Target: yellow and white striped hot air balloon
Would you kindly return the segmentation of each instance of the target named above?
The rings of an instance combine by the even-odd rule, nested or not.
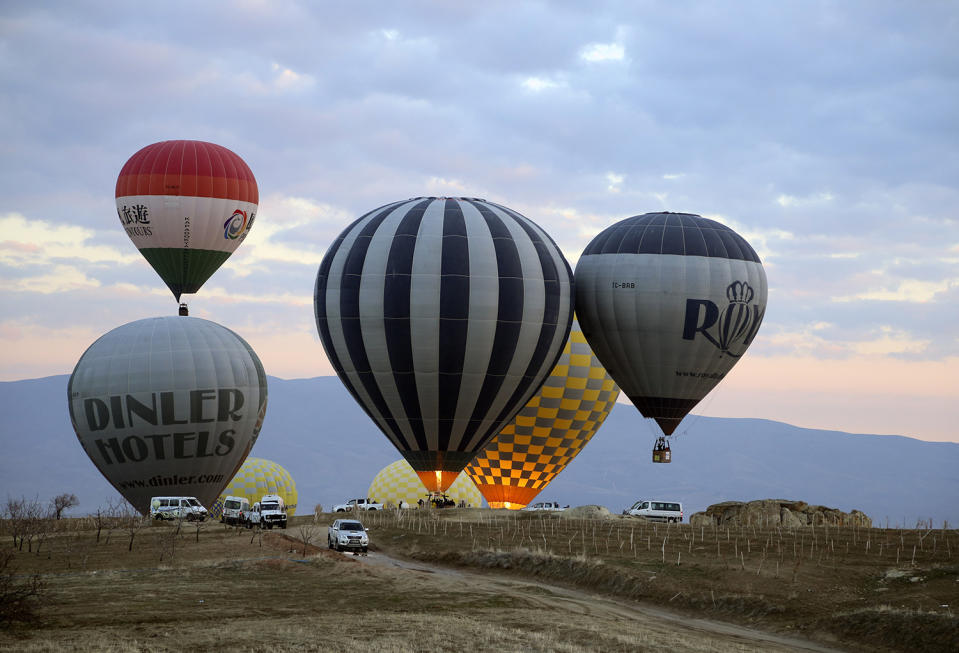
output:
[[[398,506],[401,500],[411,506],[416,506],[418,500],[425,499],[429,493],[417,474],[405,459],[401,459],[383,468],[374,478],[366,495],[381,503]],[[458,505],[462,502],[471,507],[481,507],[482,497],[479,490],[467,476],[461,474],[444,493]]]
[[[277,494],[284,500],[289,518],[295,515],[298,497],[295,483],[289,472],[276,462],[254,457],[248,457],[209,511],[215,520],[221,517],[226,496],[236,496],[248,499],[251,505],[267,494]]]
[[[465,470],[492,508],[520,509],[530,503],[568,464],[590,440],[608,416],[619,394],[619,389],[590,349],[578,323],[574,321],[568,341],[557,364],[541,388],[517,415],[474,459]]]

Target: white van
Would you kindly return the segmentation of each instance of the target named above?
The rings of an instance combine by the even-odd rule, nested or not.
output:
[[[678,523],[683,521],[683,510],[681,502],[650,500],[640,500],[633,504],[631,508],[623,511],[624,515],[638,516],[653,521],[657,521],[671,523]]]
[[[179,496],[171,496],[169,497],[152,497],[150,505],[150,516],[154,519],[159,520],[166,519],[170,520],[181,519],[189,521],[204,521],[208,515],[208,511],[195,497]]]
[[[250,504],[248,498],[229,495],[224,500],[221,519],[221,523],[232,525],[245,525],[249,519],[250,513]]]
[[[524,511],[565,511],[569,506],[562,507],[558,502],[538,502],[536,503],[530,504],[523,508]]]

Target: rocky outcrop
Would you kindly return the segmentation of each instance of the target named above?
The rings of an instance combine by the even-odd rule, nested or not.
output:
[[[742,525],[795,527],[815,525],[851,526],[872,527],[872,520],[861,511],[855,510],[847,513],[836,509],[818,505],[812,505],[799,501],[765,499],[747,502],[730,501],[711,505],[705,511],[691,515],[689,523],[694,526],[713,526]]]
[[[608,519],[613,517],[609,510],[603,506],[597,505],[585,505],[566,510],[557,514],[565,518],[584,519]]]

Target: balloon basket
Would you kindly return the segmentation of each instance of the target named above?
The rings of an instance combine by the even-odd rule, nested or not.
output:
[[[180,316],[189,316],[189,311],[187,303],[179,303],[178,314]]]
[[[669,445],[663,437],[659,438],[654,446],[652,453],[652,463],[671,463],[671,451]]]

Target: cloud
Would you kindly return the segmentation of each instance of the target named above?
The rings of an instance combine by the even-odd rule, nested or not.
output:
[[[581,50],[580,55],[581,59],[588,62],[619,61],[624,60],[625,50],[621,43],[595,43],[587,46]]]
[[[608,172],[605,177],[608,183],[607,190],[612,193],[619,193],[621,189],[620,187],[625,179],[625,175],[619,175],[612,172]]]
[[[7,213],[0,216],[0,264],[17,268],[29,266],[47,266],[57,261],[69,261],[99,264],[129,263],[138,260],[139,254],[123,253],[112,247],[96,244],[97,233],[93,230],[69,224],[60,224],[47,221],[30,219],[18,213]]]
[[[536,93],[551,89],[559,88],[566,85],[563,82],[541,77],[526,77],[521,83],[523,88]]]
[[[0,265],[7,267],[0,277],[0,290],[22,293],[56,294],[100,288],[104,283],[98,276],[122,266],[143,263],[139,253],[124,253],[110,245],[96,244],[97,239],[107,240],[92,229],[71,224],[59,224],[48,221],[30,219],[19,213],[0,214],[0,231],[5,239],[0,242]]]
[[[929,341],[917,340],[907,332],[887,326],[881,326],[878,334],[873,335],[871,339],[850,343],[850,348],[854,353],[870,356],[883,356],[891,354],[912,354],[924,352],[930,345]]]
[[[866,291],[850,295],[835,297],[832,301],[841,302],[851,302],[867,300],[891,302],[926,303],[936,300],[936,296],[954,289],[959,288],[959,278],[928,281],[909,279],[893,281],[895,287]]]
[[[276,293],[245,293],[236,291],[235,289],[210,284],[203,287],[201,296],[204,303],[212,303],[220,305],[230,304],[270,305],[275,304],[296,307],[313,306],[313,297],[306,293],[293,293],[288,291]]]
[[[276,89],[282,91],[291,91],[304,90],[312,87],[315,83],[315,79],[310,75],[295,72],[291,69],[274,62],[271,67],[274,74],[272,81],[272,86]]]
[[[835,199],[831,193],[827,192],[820,192],[804,197],[800,197],[784,194],[780,194],[776,199],[776,203],[783,207],[805,207],[830,202]]]
[[[426,181],[425,186],[432,196],[464,196],[469,192],[477,192],[468,188],[466,184],[461,180],[432,176]]]
[[[267,272],[272,263],[281,263],[316,268],[322,260],[326,246],[353,218],[346,212],[333,206],[306,198],[294,196],[272,195],[261,202],[256,221],[243,243],[222,267],[241,278],[256,273]]]
[[[594,235],[625,217],[663,208],[716,217],[749,240],[767,267],[771,302],[752,352],[801,354],[814,361],[946,359],[959,353],[959,340],[947,327],[959,323],[958,163],[954,149],[959,100],[954,88],[954,7],[942,3],[917,12],[895,5],[829,4],[812,13],[798,5],[746,6],[736,16],[714,4],[438,3],[316,6],[294,0],[277,12],[268,2],[242,2],[227,12],[210,3],[191,4],[188,22],[158,4],[130,10],[106,3],[21,4],[4,9],[0,141],[8,164],[0,181],[7,212],[0,215],[0,277],[5,296],[53,325],[65,311],[97,333],[119,321],[170,309],[170,295],[113,222],[113,185],[122,162],[143,145],[166,138],[196,138],[224,144],[245,158],[257,176],[262,199],[258,219],[248,239],[190,304],[229,325],[275,320],[278,331],[293,323],[305,339],[311,318],[307,303],[319,260],[341,230],[356,217],[389,201],[422,195],[479,195],[515,208],[547,230],[572,263]]]
[[[29,293],[53,294],[100,287],[101,283],[97,280],[89,277],[78,266],[56,265],[44,273],[12,280],[0,279],[0,290]]]

